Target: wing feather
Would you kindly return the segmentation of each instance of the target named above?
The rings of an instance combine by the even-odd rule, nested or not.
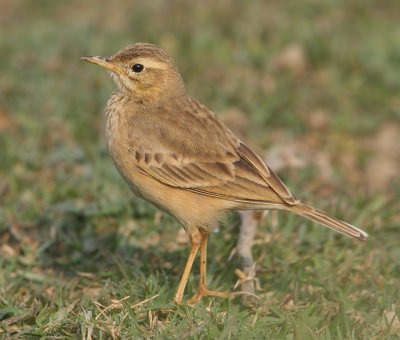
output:
[[[163,111],[164,116],[160,118],[160,113],[148,114],[138,117],[130,124],[133,128],[128,139],[128,144],[133,161],[141,172],[169,186],[190,190],[205,195],[241,202],[251,202],[255,201],[293,204],[297,202],[283,183],[271,170],[263,160],[233,134],[213,113],[193,99],[188,102],[189,107],[182,108],[184,120],[177,118],[177,113],[167,110]],[[144,145],[139,142],[147,139],[150,134],[152,138],[152,145]],[[207,133],[193,130],[193,126],[204,129]],[[162,119],[166,120],[170,124],[162,124]],[[165,128],[173,126],[173,130]]]

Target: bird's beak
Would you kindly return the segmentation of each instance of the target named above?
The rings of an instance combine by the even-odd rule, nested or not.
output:
[[[114,72],[119,72],[125,75],[127,75],[127,74],[124,70],[117,66],[111,63],[108,58],[96,56],[85,56],[87,57],[82,57],[79,59],[87,61],[94,64],[98,65],[107,69]]]

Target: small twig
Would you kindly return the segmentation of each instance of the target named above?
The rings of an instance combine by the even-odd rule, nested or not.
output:
[[[257,262],[254,262],[248,273],[246,275],[244,272],[237,268],[235,271],[235,273],[238,277],[238,279],[236,283],[235,284],[233,289],[236,289],[239,284],[242,285],[247,282],[250,281],[255,281],[255,269]]]
[[[105,307],[104,306],[96,301],[93,301],[96,307],[99,311],[102,314],[98,314],[95,319],[96,320],[101,316],[99,315],[103,315],[107,321],[108,319],[108,317],[107,316],[99,306]]]
[[[119,300],[114,300],[112,304],[106,307],[106,308],[102,310],[97,306],[99,305],[103,307],[105,307],[96,301],[92,301],[94,302],[96,306],[99,310],[102,315],[106,317],[107,321],[108,319],[108,317],[103,313],[121,303],[123,301],[131,297],[129,296],[127,296]],[[96,316],[95,320],[97,320],[99,318],[100,314]]]
[[[131,306],[130,308],[134,308],[142,305],[154,299],[160,295],[159,293],[155,295],[154,296],[144,300],[136,304]]]

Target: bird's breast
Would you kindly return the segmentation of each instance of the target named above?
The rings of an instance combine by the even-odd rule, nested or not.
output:
[[[123,138],[124,130],[123,117],[126,104],[126,101],[123,96],[118,95],[120,94],[113,93],[107,104],[105,112],[106,114],[106,136],[108,148],[112,156],[114,157],[114,154],[119,152],[121,149],[124,137]]]
[[[117,93],[113,93],[107,104],[106,111],[106,137],[108,149],[111,156],[118,171],[134,192],[140,196],[138,191],[136,182],[138,181],[138,170],[133,161],[128,141],[129,133],[129,110],[133,108],[130,102],[123,96]]]

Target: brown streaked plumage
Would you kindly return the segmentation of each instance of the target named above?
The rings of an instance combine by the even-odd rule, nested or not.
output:
[[[108,146],[116,167],[133,192],[175,217],[184,227],[190,237],[192,246],[174,301],[181,304],[184,290],[196,253],[200,247],[200,281],[198,293],[187,302],[193,303],[202,297],[209,295],[227,297],[225,293],[209,291],[205,284],[207,233],[215,227],[221,215],[228,210],[275,209],[286,210],[301,215],[348,236],[364,241],[368,236],[365,232],[294,198],[284,184],[260,158],[238,138],[208,109],[186,93],[183,82],[176,65],[163,49],[150,44],[137,43],[123,49],[110,58],[94,57],[83,57],[82,59],[101,66],[109,70],[117,86],[108,102],[106,110],[107,122],[106,131]]]

